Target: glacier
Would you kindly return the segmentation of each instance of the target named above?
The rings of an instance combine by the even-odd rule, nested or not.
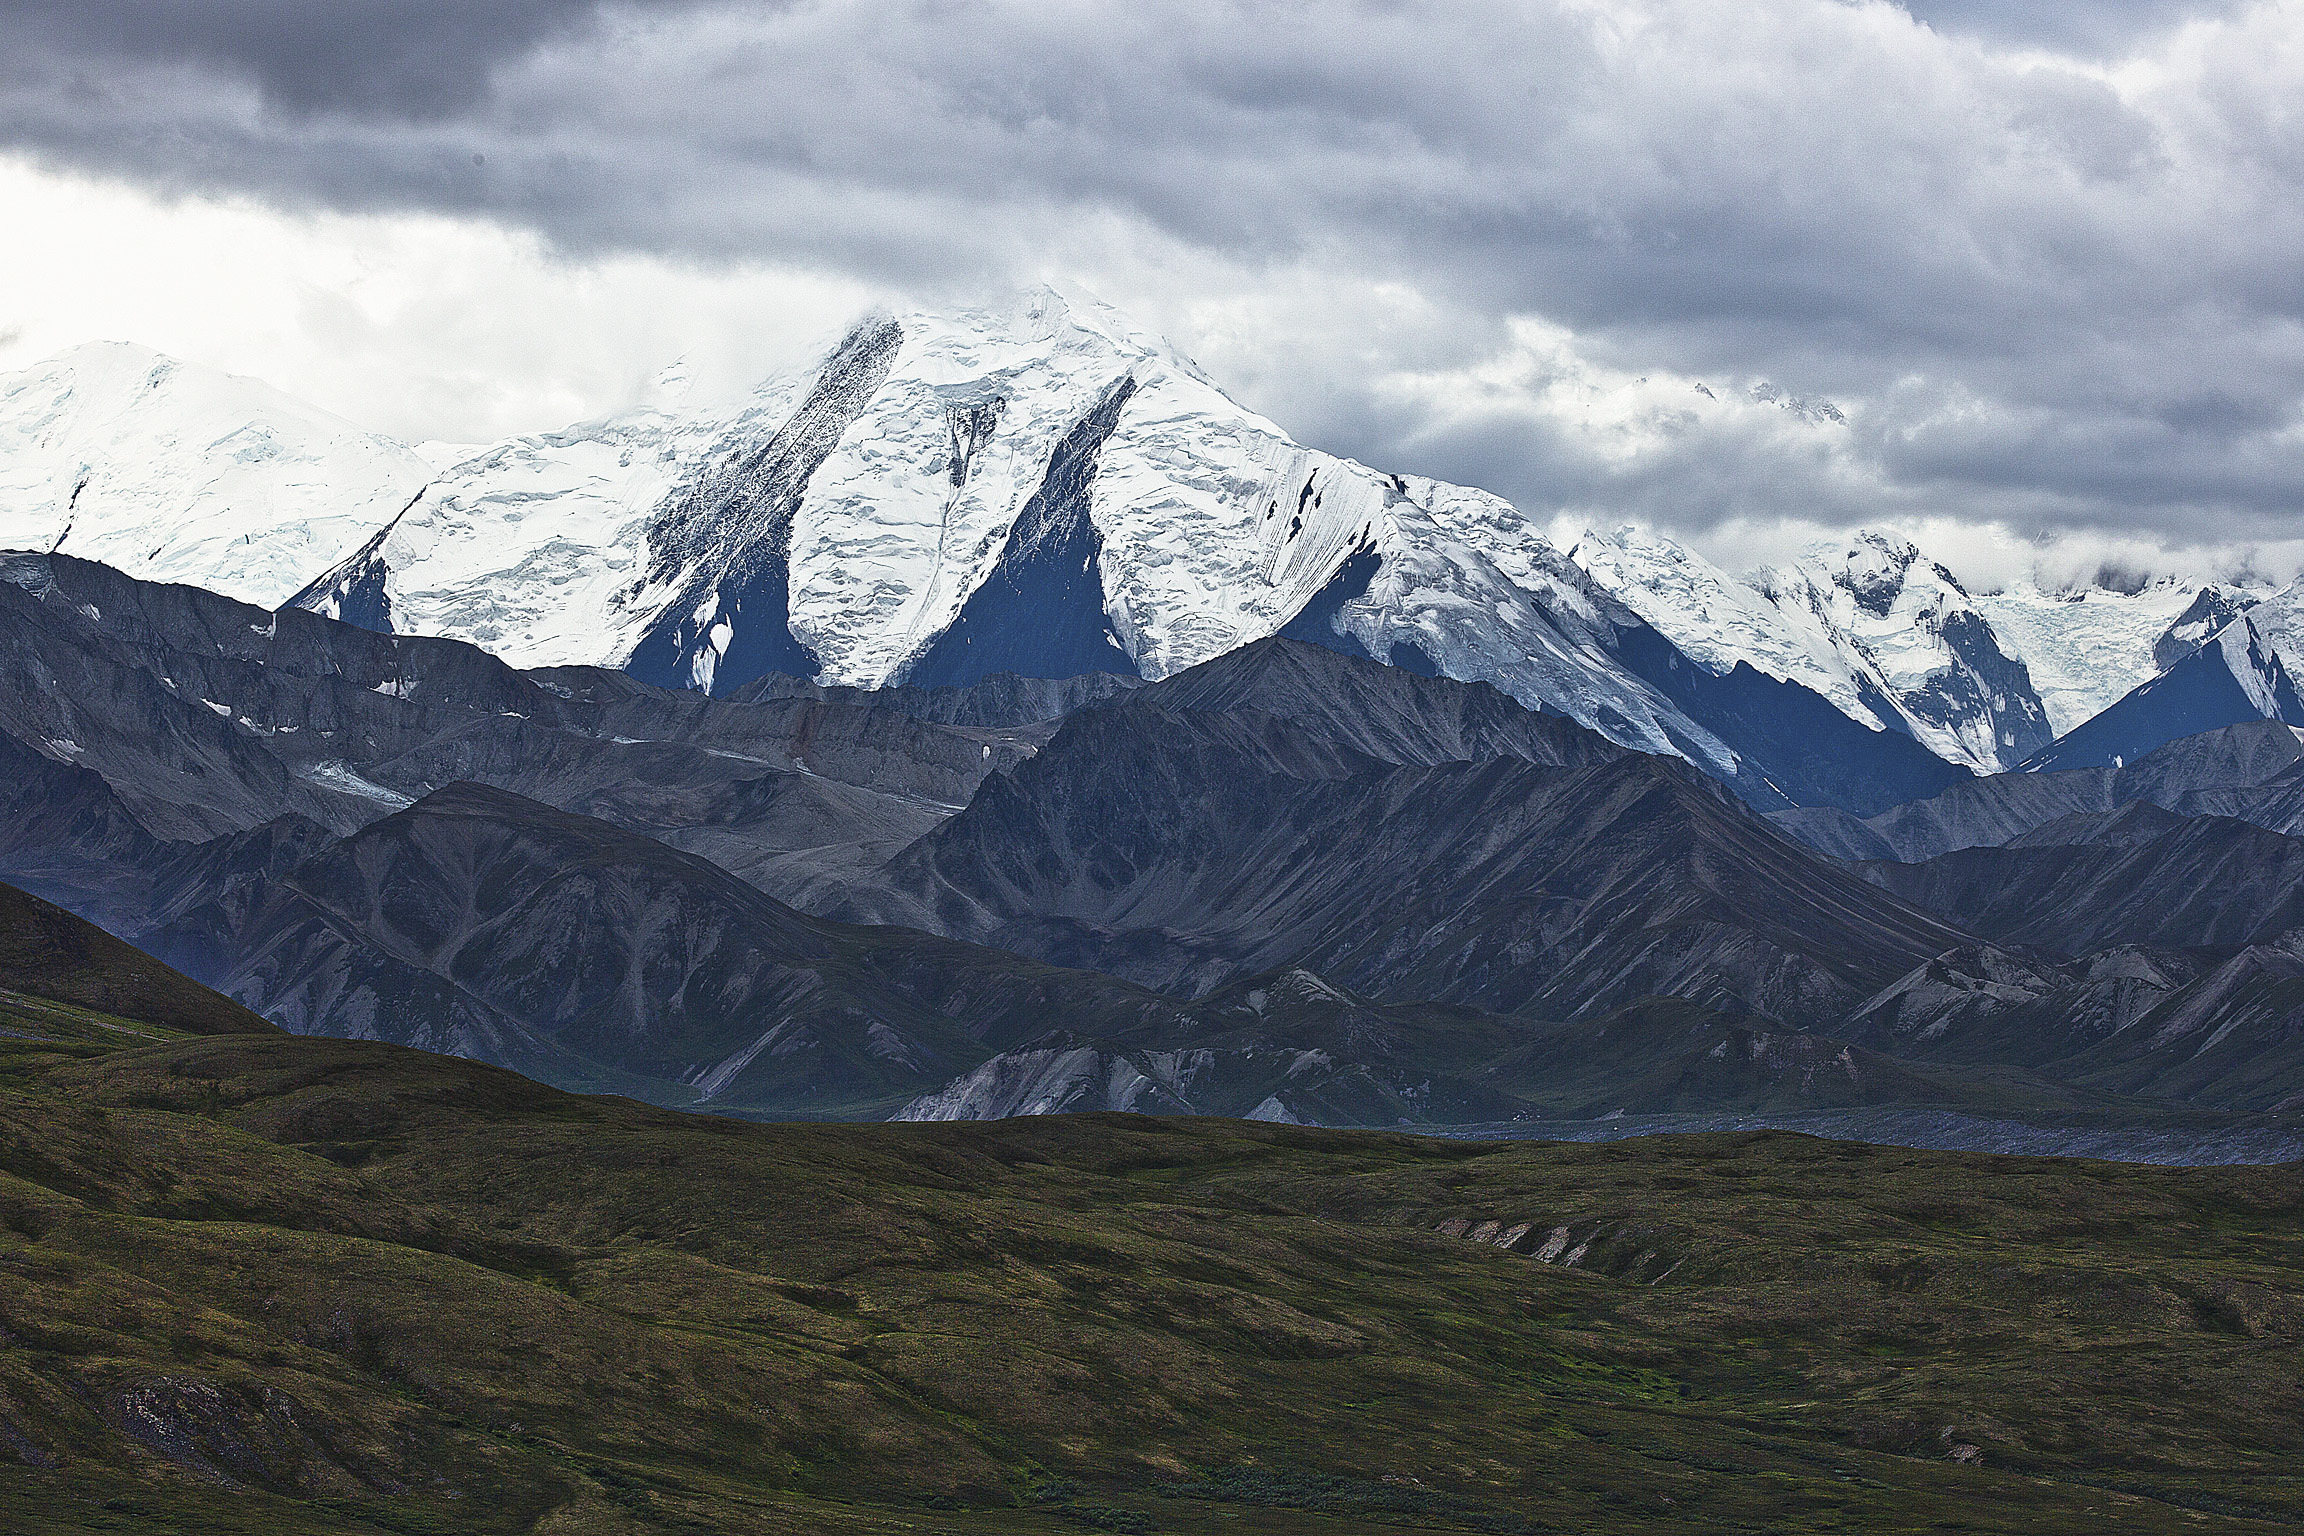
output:
[[[2216,611],[2234,616],[2267,592],[2165,580],[2128,592],[2093,585],[2057,592],[2026,581],[1975,600],[2009,648],[2023,657],[2054,732],[2061,737],[2180,659],[2183,653],[2168,642],[2195,649],[2215,632],[2212,627],[2182,638],[2173,634],[2205,596],[2221,597]]]
[[[184,362],[136,344],[87,343],[0,379],[0,548],[67,553],[104,562],[140,579],[189,583],[271,609],[284,603],[321,568],[386,524],[422,490],[435,471],[416,451],[251,379]]]

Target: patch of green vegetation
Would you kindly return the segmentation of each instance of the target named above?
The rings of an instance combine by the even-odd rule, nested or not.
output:
[[[2287,1530],[2303,1523],[2304,1174],[2293,1168],[2181,1170],[1853,1146],[1770,1132],[1581,1145],[1467,1143],[1235,1123],[1101,1116],[938,1126],[752,1125],[558,1093],[496,1069],[359,1042],[249,1036],[140,1042],[87,1021],[0,1044],[0,1528],[14,1532],[443,1533],[1117,1532]],[[1550,1262],[1436,1232],[1455,1216],[1560,1236]]]
[[[1168,1491],[1175,1497],[1276,1508],[1369,1516],[1415,1516],[1421,1521],[1487,1532],[1521,1532],[1535,1529],[1527,1517],[1494,1509],[1477,1500],[1426,1489],[1412,1479],[1396,1476],[1382,1483],[1331,1475],[1290,1474],[1253,1466],[1218,1469]]]

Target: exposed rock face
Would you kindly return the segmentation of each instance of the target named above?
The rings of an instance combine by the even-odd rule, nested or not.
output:
[[[902,328],[886,317],[871,317],[855,326],[828,357],[788,420],[760,441],[734,434],[654,513],[647,526],[648,566],[638,586],[657,589],[659,609],[624,661],[625,669],[647,682],[710,692],[773,671],[811,677],[823,667],[820,657],[792,628],[791,551],[793,525],[811,481],[886,380],[903,340]]]
[[[2064,965],[2027,964],[1990,949],[1949,954],[1918,969],[1857,1011],[1843,1026],[1851,1036],[1911,1061],[2032,1067],[2083,1089],[2245,1112],[2304,1108],[2304,930],[2292,930],[2243,947],[2166,950],[2121,945]]]
[[[1500,1010],[1587,1016],[1657,992],[1818,1024],[1965,935],[1881,897],[1787,841],[1699,777],[1662,759],[1586,749],[1575,767],[1528,757],[1570,755],[1544,735],[1472,743],[1485,759],[1421,765],[1430,736],[1378,736],[1363,719],[1337,734],[1394,762],[1340,742],[1307,714],[1288,721],[1260,709],[1169,711],[1155,688],[1070,718],[1036,758],[988,781],[966,810],[898,858],[853,914],[930,928],[1061,963],[1097,966],[1165,990],[1204,991],[1281,964],[1299,963],[1371,997],[1428,998]]]
[[[1843,859],[1915,862],[1969,847],[2001,846],[2065,816],[2110,812],[2141,801],[2187,815],[2225,815],[2279,832],[2304,831],[2304,732],[2279,720],[2253,720],[2174,740],[2126,765],[2003,774],[1971,780],[1933,796],[1860,819],[1825,807],[1771,813],[1770,821],[1808,845]]]
[[[873,689],[822,685],[783,674],[769,674],[732,692],[729,697],[745,703],[803,698],[892,710],[932,723],[972,727],[1013,728],[1057,720],[1078,708],[1097,703],[1142,686],[1142,680],[1132,675],[1091,672],[1060,679],[1029,677],[1011,673],[993,673],[968,686],[926,688],[900,687]],[[571,672],[598,675],[590,669],[564,669]]]
[[[934,1092],[914,1099],[891,1118],[906,1121],[945,1121],[1093,1111],[1192,1113],[1179,1079],[1187,1080],[1206,1063],[1165,1053],[1131,1056],[1091,1043],[1051,1039],[1008,1051]]]
[[[147,1451],[197,1478],[234,1488],[254,1487],[282,1493],[341,1496],[397,1487],[374,1468],[364,1477],[347,1470],[304,1422],[293,1399],[276,1388],[225,1387],[196,1375],[145,1377],[113,1390],[104,1406],[116,1430]]]
[[[2275,1111],[2304,1109],[2304,931],[2292,931],[2264,944],[2250,945],[2225,959],[2186,988],[2174,990],[2132,1030],[2106,1041],[2075,1065],[2087,1080],[2113,1091],[2140,1092],[2191,1102]]]
[[[1866,1002],[1840,1026],[1850,1038],[1912,1060],[1993,1061],[2035,1067],[2076,1055],[2123,1031],[2199,977],[2204,960],[2183,951],[2125,947],[2105,951],[2073,965],[2026,958],[1988,945],[1975,945],[1936,957]]]
[[[1064,895],[1054,908],[1020,908],[1014,943],[1209,988],[1314,957],[1355,987],[1420,1002],[1443,972],[1468,977],[1461,1001],[1526,1004],[1548,981],[1529,939],[1585,957],[1538,1005],[1675,990],[1823,1016],[1945,938],[1923,923],[1866,960],[1861,926],[1783,946],[1806,919],[1788,908],[1769,938],[1738,916],[1740,879],[1780,891],[1819,878],[1837,891],[1813,911],[1881,905],[1879,896],[1777,840],[1701,778],[1477,685],[1417,675],[1278,640],[1145,689],[1114,680],[856,696],[795,684],[723,702],[581,667],[524,675],[456,642],[387,637],[293,610],[276,615],[59,557],[14,557],[0,586],[0,633],[33,685],[0,695],[0,749],[20,758],[9,869],[71,899],[294,1028],[390,1038],[509,1062],[566,1083],[623,1084],[715,1105],[905,1102],[1054,1027],[1113,1037],[1178,1009],[1113,983],[1019,981],[1016,963],[913,935],[880,946],[874,974],[821,972],[806,920],[721,875],[851,903],[855,891],[964,939],[987,934],[920,901],[874,864],[973,798],[987,853],[1013,860],[1012,810],[1039,817]],[[1119,1058],[1157,1084],[1143,1051],[1214,1052],[1177,1104],[1334,1124],[1512,1116],[1519,1101],[1385,1044],[1400,1024],[1342,1001],[1311,1034],[1225,1022],[1206,1015],[1127,1042]],[[1154,928],[1038,945],[1023,928],[1103,912],[1133,905]],[[1051,733],[1065,744],[1041,784],[1054,822],[1018,800],[1017,774]],[[843,1021],[802,1028],[778,977],[802,970],[824,983],[806,995]],[[1646,859],[1678,860],[1677,906],[1653,923]],[[1614,875],[1588,858],[1611,819],[1636,836]],[[1268,1008],[1332,988],[1318,978],[1266,986]],[[620,913],[638,928],[598,928],[590,908]],[[1212,938],[1180,942],[1160,922],[1204,928]],[[748,944],[770,971],[729,968]],[[673,843],[717,862],[678,866]],[[1463,914],[1435,937],[1427,911]]]
[[[1434,1229],[1438,1234],[1527,1256],[1538,1263],[1566,1268],[1589,1267],[1615,1277],[1653,1286],[1679,1268],[1682,1259],[1653,1244],[1656,1234],[1644,1228],[1603,1222],[1545,1227],[1542,1221],[1455,1216],[1442,1220]]]
[[[1383,764],[1426,766],[1507,758],[1558,767],[1582,766],[1622,758],[1626,750],[1570,720],[1526,709],[1491,685],[1418,675],[1397,667],[1373,665],[1312,645],[1276,638],[1252,644],[1126,696],[1130,705],[1207,715],[1247,712],[1283,720],[1310,736]]]
[[[1086,1109],[1147,1109],[1157,1112],[1228,1115],[1274,1123],[1333,1125],[1422,1125],[1525,1115],[1527,1103],[1482,1079],[1483,1058],[1511,1028],[1506,1022],[1423,1005],[1395,1010],[1348,993],[1301,968],[1251,980],[1102,1040],[1065,1030],[1015,1047],[899,1112],[900,1119],[974,1119]]]
[[[2200,650],[2211,638],[2262,601],[2258,595],[2237,589],[2204,586],[2154,643],[2153,658],[2156,668],[2162,672]]]

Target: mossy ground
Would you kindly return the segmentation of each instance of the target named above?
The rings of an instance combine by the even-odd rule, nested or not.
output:
[[[758,1126],[563,1095],[493,1069],[362,1043],[250,1036],[138,1043],[87,1017],[0,1037],[0,1527],[12,1532],[769,1532],[1926,1531],[2269,1531],[2304,1524],[2304,1174],[2295,1169],[2185,1170],[1907,1151],[1760,1132],[1594,1145],[1474,1144],[1229,1123],[1098,1116],[953,1126]],[[1584,1251],[1575,1269],[1435,1234],[1456,1215],[1565,1226]]]

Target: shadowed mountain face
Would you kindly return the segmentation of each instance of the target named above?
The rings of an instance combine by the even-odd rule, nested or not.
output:
[[[1024,1043],[907,1106],[898,1117],[913,1120],[991,1119],[1017,1114],[1100,1109],[1219,1114],[1282,1123],[1412,1125],[1515,1118],[1527,1114],[1530,1103],[1492,1082],[1489,1064],[1525,1039],[1524,1021],[1433,1004],[1385,1005],[1343,991],[1308,970],[1292,968],[1232,985],[1165,1020],[1153,1018],[1126,1034],[1097,1037],[1068,1032]]]
[[[1203,1009],[972,946],[985,941],[1189,995],[1300,962],[1367,996],[1537,1014],[1595,1014],[1659,991],[1802,1023],[1828,1019],[1959,936],[1788,844],[1684,764],[1633,754],[1566,720],[1525,710],[1493,688],[1422,677],[1288,641],[1267,642],[1150,687],[995,680],[969,690],[904,690],[887,702],[787,683],[723,702],[578,668],[522,676],[463,646],[379,636],[297,612],[274,619],[187,589],[149,588],[94,566],[21,563],[0,604],[24,657],[82,668],[55,717],[18,725],[72,764],[24,747],[19,793],[51,811],[6,857],[74,891],[116,926],[294,1028],[420,1044],[513,1064],[553,1080],[773,1112],[848,1113],[904,1102],[1050,1032],[1188,1051],[1229,1028]],[[1279,1091],[1289,1114],[1504,1115],[1517,1100],[1465,1081],[1415,1103],[1432,1061],[1351,1052],[1234,1105],[1277,1052],[1324,1050],[1323,1036],[1268,1032],[1239,1047],[1222,1106],[1243,1113]],[[949,936],[826,927],[761,893],[777,885],[847,896],[839,912],[908,922]],[[71,712],[106,688],[146,714],[107,709],[92,729]],[[249,819],[284,784],[286,814]]]
[[[2140,1112],[2135,1095],[2261,1108],[2290,1094],[2297,842],[2214,811],[2284,823],[2304,802],[2304,748],[2288,726],[2261,720],[2175,743],[2129,766],[1981,779],[1871,818],[1797,822],[1803,834],[1864,849],[1969,837],[2009,844],[1867,874],[1797,844],[1683,761],[1641,755],[1496,691],[1276,637],[1153,684],[1110,675],[870,692],[771,679],[719,700],[585,667],[520,674],[467,646],[378,635],[296,611],[275,615],[61,558],[10,557],[0,575],[0,765],[8,775],[0,869],[296,1030],[381,1038],[483,1057],[565,1084],[748,1113],[977,1115],[1094,1106],[1428,1124],[1543,1114],[1901,1103]]]
[[[970,727],[1013,728],[1053,721],[1074,710],[1144,686],[1136,676],[1099,672],[1051,679],[996,672],[968,686],[867,688],[818,684],[785,674],[770,673],[727,694],[732,701],[760,703],[792,699],[812,699],[894,711],[931,723]],[[566,668],[537,673],[540,678],[565,674],[593,681],[618,676],[593,669]]]
[[[2185,817],[2139,802],[2116,813],[2066,817],[2001,847],[1965,849],[1916,864],[1866,864],[1862,872],[1882,888],[1992,940],[2076,955],[2127,943],[2173,948],[2247,945],[2304,925],[2304,842],[2224,817]]]
[[[2137,760],[2170,742],[2229,725],[2268,719],[2304,728],[2304,702],[2279,655],[2245,615],[2189,655],[2022,763],[2021,770],[2038,772],[2119,765]]]
[[[550,1079],[621,1089],[711,1105],[798,1114],[852,1113],[913,1095],[1005,1045],[1065,1024],[1122,1030],[1173,1007],[1104,976],[1070,974],[923,934],[847,927],[798,914],[705,861],[635,835],[480,785],[454,785],[227,898],[177,918],[154,942],[224,958],[219,984],[300,1032],[356,1035],[492,1059]]]
[[[890,1112],[934,1120],[1097,1108],[1227,1114],[1306,1123],[1441,1123],[1508,1120],[1563,1103],[1562,1086],[1651,1108],[1860,1103],[1910,1090],[1946,1104],[1992,1107],[1950,1077],[1931,1078],[1770,1024],[1737,1025],[1686,1004],[1669,1024],[1636,1028],[1643,1088],[1620,1082],[1613,1039],[1632,1024],[1556,1025],[1423,1001],[1389,1005],[1351,994],[1302,967],[1238,983],[1197,1002],[1176,1002],[1093,972],[1064,970],[920,932],[829,923],[791,911],[705,862],[621,830],[480,786],[452,785],[340,842],[315,825],[284,822],[195,850],[160,882],[178,908],[145,938],[300,1032],[348,1034],[490,1059],[550,1080],[706,1109],[812,1117]],[[2028,1103],[2054,1104],[2060,1089],[2034,1082]]]
[[[1043,725],[958,726],[840,700],[798,697],[739,704],[653,688],[620,674],[569,668],[530,678],[461,643],[380,635],[291,608],[274,615],[194,589],[135,582],[105,567],[60,557],[6,556],[0,570],[0,756],[16,762],[17,834],[0,842],[0,871],[53,895],[138,884],[152,862],[134,843],[194,843],[294,815],[347,834],[452,781],[482,781],[694,848],[752,878],[803,883],[818,869],[875,863],[951,814],[986,773],[1021,760],[1047,732]],[[1008,714],[1033,715],[1028,699],[1008,698]],[[942,704],[955,717],[971,712],[964,697]]]
[[[1133,675],[1138,671],[1108,617],[1101,559],[1104,544],[1091,519],[1090,493],[1098,470],[1098,458],[1138,385],[1132,375],[1115,382],[1054,448],[1043,480],[1016,517],[999,556],[947,627],[900,669],[901,682],[929,688],[969,685],[999,671],[1051,679],[1090,673]]]
[[[2293,1112],[2304,1105],[2304,935],[2293,930],[2262,943],[2233,948],[2161,949],[2116,945],[2065,964],[2024,958],[1985,945],[1945,953],[1876,996],[1839,1027],[1848,1037],[1911,1063],[1944,1063],[1987,1074],[2027,1067],[2088,1093],[2141,1095],[2168,1103],[2246,1112]]]
[[[1772,811],[1784,804],[1830,807],[1849,814],[1867,814],[1968,781],[1970,771],[1941,759],[1902,730],[1875,730],[1854,720],[1821,695],[1800,684],[1769,676],[1743,661],[1719,676],[1689,660],[1653,630],[1643,626],[1619,634],[1619,653],[1625,664],[1704,728],[1735,746],[1745,766],[1732,785],[1754,807]],[[1921,695],[1910,701],[1918,708],[1948,719],[1985,712],[1986,697],[1963,672],[1956,697]],[[1961,658],[1972,669],[1987,656],[2002,669],[2010,665],[1992,644],[1965,639],[1979,654]],[[2030,685],[2018,665],[2003,697],[2030,697]],[[1963,638],[1956,626],[1942,636],[1961,656]]]
[[[1770,813],[1772,823],[1812,847],[1845,859],[1915,862],[1963,848],[2002,845],[2065,816],[2109,812],[2139,800],[2187,815],[2224,815],[2280,832],[2304,831],[2304,732],[2279,720],[2254,720],[2175,740],[2127,764],[2044,772],[2021,771],[1972,779],[1927,799],[1899,805],[1862,820],[1826,807]]]
[[[1932,793],[1970,777],[1967,771],[1936,756],[1909,734],[1861,725],[1821,695],[1801,684],[1767,676],[1742,660],[1721,674],[1696,662],[1650,625],[1612,600],[1600,599],[1584,636],[1594,650],[1672,705],[1681,720],[1731,749],[1732,765],[1692,738],[1681,743],[1692,760],[1705,763],[1746,802],[1765,811],[1791,806],[1824,806],[1859,815]],[[1412,642],[1394,641],[1381,656],[1337,617],[1345,606],[1364,598],[1383,564],[1374,552],[1363,549],[1346,560],[1336,575],[1276,637],[1280,643],[1308,643],[1349,657],[1386,662],[1393,671],[1444,682],[1430,658]],[[1200,673],[1275,643],[1267,640],[1192,669]]]
[[[1582,766],[1632,755],[1627,750],[1563,717],[1528,710],[1496,688],[1350,659],[1334,651],[1284,638],[1257,642],[1125,696],[1133,706],[1199,714],[1251,712],[1286,722],[1311,737],[1381,763],[1419,766],[1509,758],[1553,766]]]
[[[987,782],[966,810],[885,870],[872,913],[1071,964],[1092,965],[1167,990],[1200,991],[1292,961],[1372,997],[1429,999],[1552,1016],[1585,1015],[1660,992],[1807,1023],[1825,1020],[1964,935],[1892,900],[1785,840],[1709,782],[1677,763],[1554,739],[1545,720],[1448,744],[1485,760],[1432,762],[1435,735],[1378,712],[1350,710],[1340,735],[1393,761],[1340,744],[1301,703],[1291,721],[1251,708],[1183,713],[1161,707],[1165,683],[1071,718],[1035,759]],[[1202,703],[1258,693],[1210,690]]]
[[[1186,1036],[1173,1023],[1114,1040],[1059,1034],[1010,1049],[899,1112],[902,1120],[959,1120],[1094,1110],[1229,1115],[1277,1123],[1418,1125],[1679,1112],[1752,1113],[1915,1103],[1984,1114],[2136,1106],[2020,1071],[1979,1074],[1961,1067],[1910,1063],[1878,1050],[1670,999],[1649,999],[1592,1019],[1548,1023],[1432,1004],[1384,1005],[1348,994],[1308,971],[1295,969],[1229,987],[1192,1010]]]
[[[2251,1110],[2293,1111],[2304,1107],[2304,932],[2292,930],[2268,942],[2249,945],[2217,960],[2202,956],[2202,973],[2187,986],[2170,989],[2128,1029],[2111,1035],[2058,1067],[2070,1079],[2111,1092],[2143,1092],[2168,1100]]]

